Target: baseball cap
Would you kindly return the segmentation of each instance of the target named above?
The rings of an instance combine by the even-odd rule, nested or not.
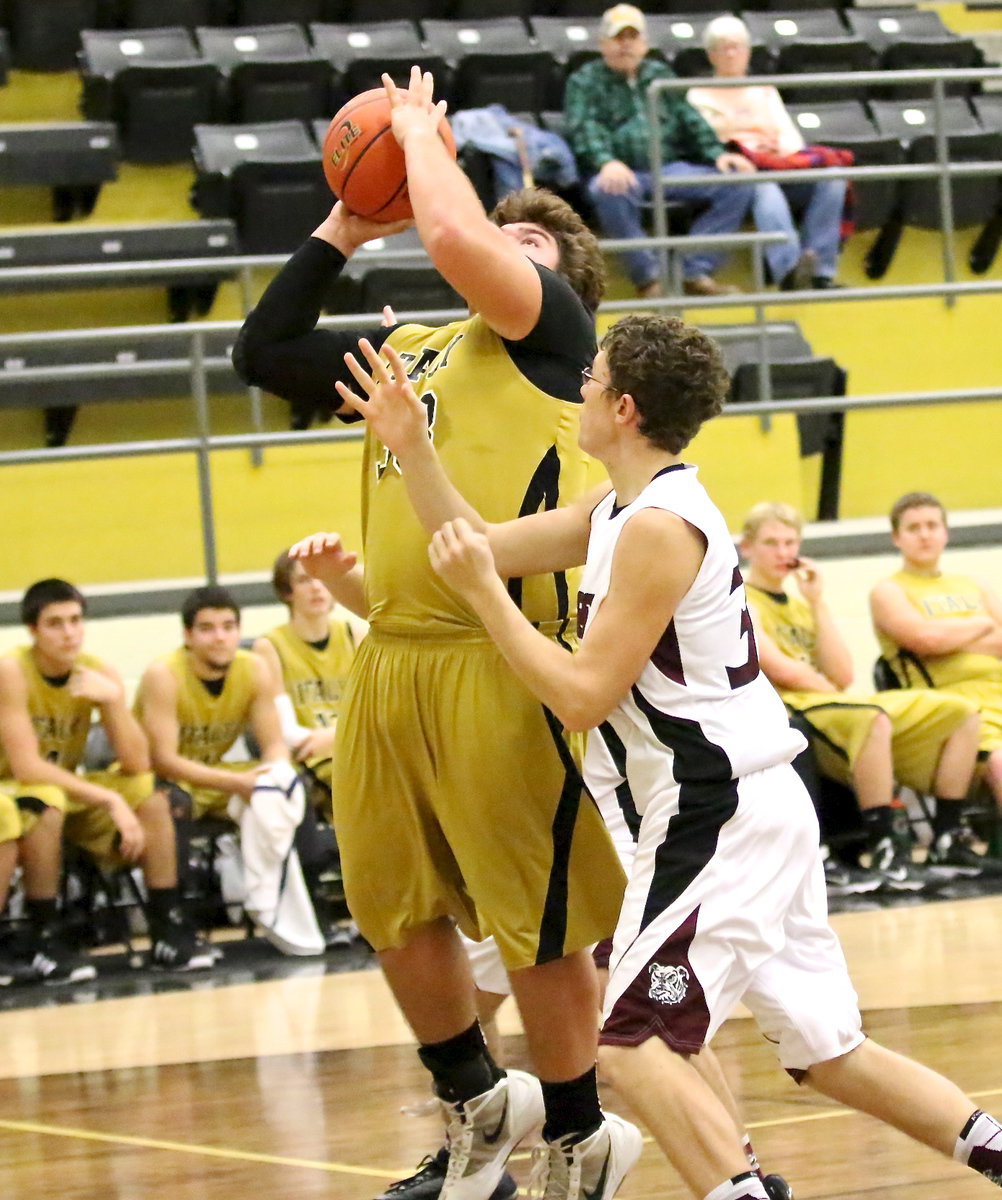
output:
[[[600,36],[604,38],[613,38],[626,29],[634,29],[642,36],[646,36],[646,19],[640,9],[633,5],[622,3],[616,5],[605,11],[601,19]]]

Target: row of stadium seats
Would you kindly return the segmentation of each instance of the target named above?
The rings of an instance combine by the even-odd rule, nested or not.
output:
[[[65,70],[73,68],[81,29],[132,29],[172,26],[239,26],[283,22],[352,22],[362,25],[394,18],[464,20],[502,16],[555,16],[598,17],[608,5],[607,0],[0,0],[0,27],[10,30],[16,67],[34,70]],[[739,6],[744,11],[832,7],[831,0],[752,0]],[[648,14],[685,13],[694,7],[692,0],[653,0],[643,7]]]

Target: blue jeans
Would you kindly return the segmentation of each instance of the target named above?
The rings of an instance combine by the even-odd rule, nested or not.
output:
[[[754,189],[752,183],[720,186],[712,180],[720,174],[715,167],[678,161],[663,166],[664,194],[667,199],[699,201],[710,204],[693,222],[690,231],[691,235],[730,233],[738,230],[752,202]],[[641,220],[642,204],[652,198],[652,180],[650,171],[635,170],[638,186],[625,194],[615,195],[598,189],[595,176],[588,181],[588,192],[604,236],[614,238],[640,238],[646,235]],[[633,284],[640,288],[660,275],[658,255],[652,250],[624,251],[622,258]],[[723,252],[701,248],[682,258],[684,278],[713,274],[724,256]],[[709,178],[705,185],[674,187],[670,185],[671,176],[704,174]]]
[[[794,268],[804,250],[812,250],[816,256],[815,275],[835,278],[840,240],[840,225],[844,206],[846,182],[843,178],[812,183],[781,185],[769,182],[756,184],[752,210],[753,219],[757,229],[764,232],[780,232],[788,234],[788,241],[765,248],[765,256],[774,282],[779,283],[788,272]],[[799,233],[791,212],[791,206],[803,209]]]

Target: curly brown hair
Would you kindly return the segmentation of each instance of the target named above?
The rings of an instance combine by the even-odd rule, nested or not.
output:
[[[607,358],[611,383],[617,391],[631,394],[641,417],[640,432],[659,448],[678,454],[688,445],[703,423],[721,411],[729,388],[729,378],[716,342],[702,331],[675,317],[637,315],[623,318],[609,329],[600,345]]]
[[[526,188],[508,194],[499,201],[490,214],[490,220],[498,226],[519,222],[528,222],[540,225],[553,235],[558,244],[560,255],[559,270],[590,312],[594,313],[602,299],[606,284],[605,262],[596,237],[579,215],[567,202],[545,189]]]

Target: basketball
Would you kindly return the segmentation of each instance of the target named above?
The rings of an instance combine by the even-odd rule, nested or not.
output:
[[[389,101],[383,88],[375,88],[359,94],[345,104],[333,118],[325,135],[323,149],[323,167],[328,184],[333,192],[353,214],[379,222],[393,222],[411,217],[413,213],[408,193],[404,155],[392,132]],[[439,128],[439,135],[452,156],[456,158],[456,145],[448,122],[443,116]]]

